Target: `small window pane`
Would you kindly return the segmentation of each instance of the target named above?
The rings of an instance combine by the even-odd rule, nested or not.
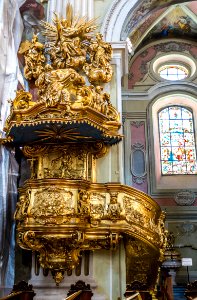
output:
[[[181,115],[182,111],[180,108],[181,107],[169,107],[169,113],[170,119],[174,119],[172,120],[177,119],[182,119],[182,113]]]
[[[181,80],[187,78],[189,74],[188,69],[183,66],[175,65],[164,65],[166,66],[162,66],[158,71],[159,75],[163,78],[167,80]]]
[[[170,131],[169,122],[167,122],[164,120],[160,120],[160,132],[164,132],[162,133],[169,132]]]
[[[183,132],[183,127],[182,120],[170,120],[170,132],[175,133]]]
[[[160,112],[160,120],[170,119],[169,118],[169,109],[167,108],[163,110]]]
[[[162,175],[183,174],[197,174],[196,150],[195,143],[193,123],[193,117],[192,112],[185,108],[180,106],[173,106],[166,108],[159,112],[159,122],[160,140],[161,162]]]
[[[182,111],[182,118],[185,119],[192,119],[192,113],[189,111],[183,108]]]

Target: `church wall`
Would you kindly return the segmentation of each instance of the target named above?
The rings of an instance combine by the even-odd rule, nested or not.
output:
[[[194,281],[197,275],[196,246],[194,242],[196,239],[196,214],[197,210],[196,183],[195,174],[192,182],[190,176],[184,177],[184,187],[180,187],[180,178],[179,176],[170,188],[168,184],[154,194],[152,187],[154,180],[154,173],[149,171],[155,167],[156,153],[153,155],[153,137],[155,130],[152,117],[156,112],[150,113],[150,107],[161,97],[167,97],[174,93],[178,98],[178,93],[183,94],[187,97],[193,96],[194,102],[196,98],[195,90],[197,81],[196,74],[183,83],[176,82],[176,85],[170,83],[163,80],[154,74],[153,69],[153,63],[157,57],[172,53],[180,53],[192,58],[195,62],[197,48],[195,43],[184,41],[168,39],[160,43],[154,42],[143,47],[132,57],[130,57],[128,79],[122,92],[123,104],[123,109],[124,131],[125,137],[124,142],[125,164],[125,176],[126,184],[130,185],[144,191],[144,187],[142,182],[147,180],[148,188],[148,192],[153,197],[166,213],[166,228],[175,235],[175,247],[182,257],[191,257],[193,261],[193,266],[189,269],[190,277],[190,281]],[[145,178],[136,184],[133,172],[132,159],[133,152],[132,148],[135,142],[143,145],[141,131],[135,127],[145,126],[145,132],[144,136],[147,147],[145,151],[145,161],[147,173],[145,173]],[[182,205],[176,202],[178,193],[187,189],[190,191],[194,198],[193,204]],[[177,271],[176,282],[179,284],[187,284],[187,276],[186,267],[182,267]],[[165,107],[165,98],[163,98],[164,104]],[[137,139],[135,133],[138,132]]]
[[[94,15],[97,19],[98,17],[98,23],[101,27],[104,17],[105,19],[105,16],[111,5],[113,1],[114,0],[94,0]]]
[[[176,40],[164,40],[158,45],[156,42],[149,44],[141,49],[135,56],[130,59],[130,64],[128,78],[128,89],[132,89],[132,90],[137,92],[143,91],[147,91],[156,84],[162,80],[154,73],[153,68],[153,64],[157,57],[163,55],[175,53],[179,53],[191,56],[195,60],[197,52],[197,47],[195,43],[191,44],[190,42],[184,42]],[[190,81],[197,82],[196,76]]]
[[[117,299],[122,298],[126,288],[125,281],[126,281],[125,274],[125,261],[124,246],[125,245],[121,244],[116,251],[103,251],[102,252],[95,251],[93,265],[95,278],[97,278],[97,282],[98,286],[97,290],[99,294],[105,294],[107,299]],[[101,254],[102,256],[102,262],[101,259]]]

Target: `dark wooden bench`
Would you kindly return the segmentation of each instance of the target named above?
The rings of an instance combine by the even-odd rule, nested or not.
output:
[[[2,298],[0,298],[0,300],[5,300],[9,299],[16,300],[32,300],[34,298],[35,294],[32,288],[32,285],[30,285],[26,282],[24,281],[22,281],[17,284],[14,285],[12,290],[10,294]]]

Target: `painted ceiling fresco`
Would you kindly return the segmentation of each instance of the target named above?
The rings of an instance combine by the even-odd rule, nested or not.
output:
[[[146,18],[145,19],[143,23],[138,27],[134,30],[132,31],[132,35],[130,36],[132,43],[133,47],[136,48],[136,47],[139,43],[141,39],[144,35],[148,29],[166,10],[167,9],[164,8],[157,10],[155,13]]]
[[[166,8],[173,4],[178,4],[183,3],[190,2],[190,0],[145,0],[143,1],[139,0],[136,4],[134,9],[131,10],[133,11],[128,12],[128,16],[123,27],[121,35],[122,39],[130,35],[133,30],[138,28],[146,18],[148,18],[150,14],[156,11],[161,8],[166,7]]]
[[[45,19],[47,14],[47,1],[37,0],[26,0],[22,6],[20,8],[20,12],[22,17],[24,28],[23,36],[22,40],[26,40],[26,39],[30,40],[32,39],[32,35],[35,34],[40,35],[41,28],[40,25],[40,21]]]
[[[151,39],[167,37],[180,37],[186,35],[190,37],[195,37],[197,33],[197,25],[191,17],[179,6],[177,6],[170,12],[157,23],[149,33],[147,38]]]
[[[176,5],[159,9],[149,16],[143,20],[143,22],[130,33],[130,37],[133,47],[136,48],[143,40],[143,44],[159,38],[191,38],[195,39],[197,35],[197,1],[194,1],[188,4]]]

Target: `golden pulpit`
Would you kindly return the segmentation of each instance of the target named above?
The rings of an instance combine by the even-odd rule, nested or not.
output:
[[[54,13],[53,25],[43,21],[43,34],[46,38],[45,45],[38,41],[38,37],[34,35],[32,41],[26,41],[21,44],[19,52],[24,55],[25,62],[24,75],[29,82],[33,82],[37,97],[33,97],[31,93],[20,89],[11,104],[11,111],[5,126],[6,138],[2,142],[12,145],[21,147],[24,154],[29,161],[31,170],[31,176],[19,190],[20,196],[15,215],[17,223],[17,242],[22,248],[39,252],[40,265],[46,269],[50,269],[57,284],[62,281],[65,270],[71,270],[77,266],[81,251],[103,249],[115,249],[123,238],[126,251],[127,277],[127,284],[137,281],[146,285],[148,289],[154,289],[160,262],[162,257],[165,244],[164,227],[164,216],[156,202],[149,196],[133,188],[117,183],[98,183],[96,179],[97,161],[106,154],[113,145],[121,141],[122,137],[119,131],[121,126],[119,113],[110,101],[110,95],[104,91],[104,84],[110,82],[112,75],[112,68],[110,62],[112,55],[112,46],[104,41],[100,33],[95,33],[95,20],[88,20],[84,17],[73,16],[72,6],[68,5],[65,19],[60,18]]]

